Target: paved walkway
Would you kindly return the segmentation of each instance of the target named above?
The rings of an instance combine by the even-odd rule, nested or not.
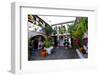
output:
[[[69,49],[62,47],[58,48],[53,49],[51,54],[44,58],[42,58],[40,54],[40,50],[36,51],[35,50],[34,56],[31,56],[31,60],[48,60],[61,59],[78,59],[79,58],[76,52],[77,51],[71,50],[73,49]]]

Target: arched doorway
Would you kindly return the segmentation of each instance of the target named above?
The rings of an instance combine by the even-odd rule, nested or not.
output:
[[[31,38],[32,42],[33,49],[38,49],[39,44],[39,40],[40,41],[44,42],[45,38],[45,37],[41,35],[37,35]]]

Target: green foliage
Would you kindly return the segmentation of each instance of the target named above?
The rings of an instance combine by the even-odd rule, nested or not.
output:
[[[31,46],[32,46],[32,41],[30,37],[28,40],[28,45]]]
[[[39,26],[43,28],[42,24],[38,23],[38,27]]]
[[[61,34],[66,33],[66,29],[65,26],[61,26],[60,28],[59,26],[59,33]]]
[[[72,25],[68,27],[68,32],[70,33],[74,31],[75,31],[74,25]]]
[[[57,34],[57,31],[54,29],[52,32],[54,35]]]
[[[82,38],[84,34],[88,29],[88,18],[86,17],[82,17],[81,16],[80,21],[79,23],[76,22],[73,26],[69,27],[68,31],[71,32],[72,32],[72,36],[75,38]]]
[[[32,42],[31,38],[29,39],[28,40],[28,57],[30,60],[30,56],[32,55]]]
[[[76,21],[74,25],[69,27],[68,29],[68,33],[69,31],[74,39],[79,39],[81,44],[82,45],[84,33],[87,32],[88,28],[88,18],[86,17],[79,17],[79,21],[78,23],[76,18]],[[74,45],[75,47],[79,47],[79,45],[77,46],[78,45]]]
[[[45,26],[45,31],[47,36],[51,35],[53,31],[52,27],[50,25],[46,25],[48,26]]]
[[[53,35],[56,35],[57,33],[57,27],[53,27],[55,28],[52,30]]]
[[[45,37],[45,47],[47,48],[51,47],[53,42],[52,39],[51,40],[48,36],[46,39]]]

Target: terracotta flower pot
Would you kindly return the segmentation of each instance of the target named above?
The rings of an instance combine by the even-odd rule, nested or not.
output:
[[[86,52],[86,50],[82,47],[78,49],[80,50],[80,53],[81,51],[84,55]]]
[[[41,57],[45,58],[46,56],[47,58],[48,52],[47,54],[46,50],[42,50],[41,53]]]

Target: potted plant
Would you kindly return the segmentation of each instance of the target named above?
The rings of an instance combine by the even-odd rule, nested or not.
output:
[[[48,54],[51,54],[51,50],[53,49],[52,42],[52,40],[48,37],[46,38],[45,39],[45,48]]]

